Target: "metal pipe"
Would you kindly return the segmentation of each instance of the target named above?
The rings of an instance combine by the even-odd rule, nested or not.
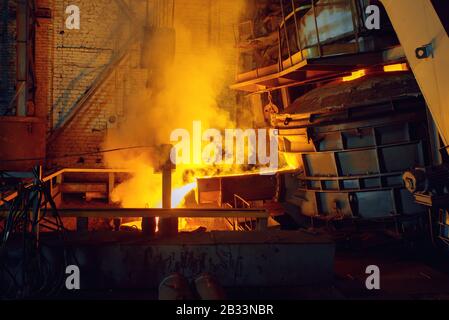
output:
[[[173,146],[168,144],[160,146],[162,148],[161,152],[163,159],[162,168],[162,209],[171,209],[172,207],[171,203],[172,195],[172,171],[174,167],[170,157],[171,151]],[[168,218],[161,216],[159,223],[159,232],[162,237],[171,236],[178,234],[178,218]]]
[[[163,167],[162,178],[162,194],[163,200],[162,198],[163,209],[171,209],[172,176],[172,170],[171,165],[167,165]],[[164,237],[165,236],[172,236],[178,234],[178,218],[164,218],[166,217],[160,219],[159,223],[159,227],[160,235]]]
[[[16,112],[17,116],[27,116],[28,87],[27,83],[28,77],[28,58],[29,53],[28,49],[29,31],[29,14],[28,16],[29,7],[28,0],[22,0],[17,2],[17,10],[16,14],[17,26],[17,54],[16,52],[17,60],[17,88],[24,88],[23,90],[17,91],[17,110]]]

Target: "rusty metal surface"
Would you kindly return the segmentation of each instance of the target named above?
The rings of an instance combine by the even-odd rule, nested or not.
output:
[[[413,199],[404,188],[401,177],[403,172],[417,164],[426,165],[429,161],[428,135],[425,104],[415,80],[411,74],[401,74],[389,75],[385,74],[381,76],[370,76],[350,82],[335,82],[312,90],[297,100],[282,114],[276,115],[280,139],[280,151],[286,156],[287,160],[295,163],[299,169],[296,176],[286,176],[286,190],[285,201],[296,206],[298,216],[306,216],[325,221],[335,221],[347,219],[363,220],[384,219],[394,219],[398,221],[413,220],[417,221],[425,210],[414,203]]]
[[[135,218],[144,217],[195,217],[213,218],[216,217],[238,217],[259,218],[261,219],[268,218],[268,212],[263,209],[192,209],[170,209],[148,208],[125,209],[123,208],[103,208],[85,209],[58,209],[58,212],[61,217],[85,217],[108,218],[131,217]],[[6,213],[4,211],[0,211],[0,216]]]
[[[237,77],[242,81],[230,86],[231,89],[256,93],[303,85],[309,83],[324,81],[336,78],[359,68],[366,68],[370,66],[398,61],[403,61],[404,57],[402,52],[396,48],[392,48],[383,51],[369,52],[356,54],[336,55],[321,58],[307,59],[300,62],[291,67],[279,72],[276,65],[264,68],[264,73],[252,71],[244,74]]]
[[[45,143],[46,125],[45,121],[38,118],[30,117],[0,117],[0,170],[7,171],[30,171],[34,166],[42,164],[44,160],[46,147]]]
[[[382,14],[382,32],[369,32],[361,22],[366,20],[364,7],[368,6],[358,1],[344,0],[342,1],[302,1],[298,3],[294,1],[280,1],[281,7],[278,14],[281,21],[278,32],[277,51],[273,50],[273,54],[268,56],[262,64],[259,62],[257,48],[253,49],[253,58],[242,59],[251,68],[257,67],[251,71],[245,69],[237,77],[237,83],[231,87],[237,90],[257,92],[301,85],[309,82],[325,80],[338,77],[341,73],[394,60],[388,52],[399,44],[386,14]],[[249,50],[245,48],[241,55],[245,57],[252,57]],[[405,55],[401,54],[398,58],[403,59]],[[275,59],[277,63],[270,61]]]
[[[208,202],[225,203],[234,203],[234,194],[248,201],[263,200],[269,200],[275,198],[277,181],[275,176],[254,174],[253,175],[218,177],[198,179],[198,186],[199,200],[200,204],[204,200]]]
[[[420,95],[420,90],[416,81],[411,73],[405,73],[401,74],[383,74],[374,76],[370,76],[349,82],[334,82],[311,91],[302,96],[291,104],[283,113],[288,114],[296,114],[325,113],[337,109],[343,109],[358,104],[371,103],[374,101],[386,100],[403,95]]]

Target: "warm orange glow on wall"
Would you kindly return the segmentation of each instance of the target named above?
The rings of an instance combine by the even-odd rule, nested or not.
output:
[[[409,69],[407,64],[406,63],[402,63],[400,64],[396,64],[388,65],[384,66],[384,72],[395,72],[408,71]]]
[[[366,71],[365,69],[361,69],[363,70],[359,70],[354,72],[353,71],[351,76],[343,77],[343,81],[346,82],[352,81],[363,77],[366,75]]]

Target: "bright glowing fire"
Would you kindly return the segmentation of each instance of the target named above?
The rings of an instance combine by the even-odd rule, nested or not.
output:
[[[192,191],[197,188],[197,183],[196,181],[179,188],[177,188],[172,191],[172,195],[171,204],[172,208],[178,208],[183,207],[186,195]],[[123,224],[121,226],[134,228],[140,230],[142,229],[141,220],[131,222]],[[179,221],[179,230],[181,231],[185,229],[187,225],[186,219],[180,218]],[[154,208],[162,208],[162,202],[159,202]],[[159,222],[159,216],[156,220],[156,225],[158,226]],[[156,232],[158,232],[158,227],[156,228]]]
[[[198,184],[195,178],[195,181],[181,187],[173,189],[171,202],[172,208],[180,208],[184,207],[185,203],[185,199],[187,195],[198,187]],[[220,177],[231,177],[244,176],[258,174],[257,171],[251,171],[247,172],[231,173],[219,174],[208,176],[204,174],[200,176],[203,178]],[[183,218],[179,218],[178,231],[190,231],[195,229],[201,225],[191,225],[191,221],[195,219],[190,219],[190,225],[189,223],[189,219]],[[134,228],[140,230],[142,229],[141,224],[141,220],[131,222],[122,224],[122,226]],[[285,172],[297,169],[298,167],[288,166],[281,169],[272,172],[273,174],[278,173]],[[162,208],[162,202],[160,200],[153,208]],[[159,222],[159,218],[156,218],[157,226]],[[156,232],[158,232],[158,227],[156,227]]]
[[[400,64],[396,64],[388,65],[384,66],[384,72],[393,72],[408,71],[409,69],[407,64],[406,63],[402,63]]]
[[[366,74],[366,70],[364,69],[359,70],[354,72],[352,72],[351,76],[343,77],[343,82],[347,82],[351,81],[364,77]]]
[[[237,99],[228,89],[235,79],[237,51],[235,47],[233,30],[232,26],[238,21],[240,12],[244,9],[244,1],[229,1],[225,4],[228,10],[220,22],[226,32],[217,45],[208,41],[202,45],[198,43],[204,33],[204,27],[195,28],[190,19],[184,19],[182,15],[175,18],[176,38],[176,55],[173,65],[167,67],[157,78],[157,84],[151,83],[149,88],[138,88],[129,94],[126,106],[126,115],[115,130],[109,130],[104,146],[105,149],[113,149],[119,146],[150,145],[157,146],[169,143],[171,133],[177,128],[191,128],[193,121],[201,121],[204,128],[216,128],[220,130],[239,127],[252,129],[255,115],[243,107],[237,116],[238,125],[228,111],[235,110]],[[131,177],[117,185],[112,193],[112,200],[125,208],[160,208],[162,197],[162,176],[154,171],[161,159],[160,155],[142,150],[134,150],[123,152],[105,154],[107,167],[131,169],[135,172]],[[172,208],[183,207],[186,195],[196,188],[196,178],[234,174],[238,175],[258,173],[256,168],[247,166],[225,166],[190,165],[182,167],[178,166],[172,175]],[[187,220],[181,219],[179,225],[181,230],[187,229]],[[126,226],[140,228],[141,221],[124,224]]]
[[[196,181],[180,188],[176,189],[172,192],[172,198],[171,202],[172,204],[172,208],[177,208],[183,205],[183,202],[187,194],[196,188],[197,188],[197,183]]]

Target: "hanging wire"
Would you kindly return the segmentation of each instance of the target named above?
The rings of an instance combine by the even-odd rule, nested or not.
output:
[[[17,185],[18,197],[4,204],[1,208],[9,212],[4,220],[4,227],[0,235],[0,282],[2,286],[0,293],[0,299],[21,299],[37,297],[55,297],[64,287],[65,267],[72,263],[79,264],[73,251],[68,247],[64,245],[66,241],[65,229],[62,221],[50,192],[49,183],[42,181],[39,169],[33,170],[34,183],[29,186]],[[60,241],[61,245],[52,246],[63,248],[60,250],[48,250],[48,246],[39,237],[39,226],[46,223],[50,221],[57,236],[56,241]],[[7,263],[10,252],[14,252],[15,257],[19,251],[16,240],[21,238],[22,242],[21,256],[20,261],[13,266]],[[51,257],[47,252],[52,252]]]

